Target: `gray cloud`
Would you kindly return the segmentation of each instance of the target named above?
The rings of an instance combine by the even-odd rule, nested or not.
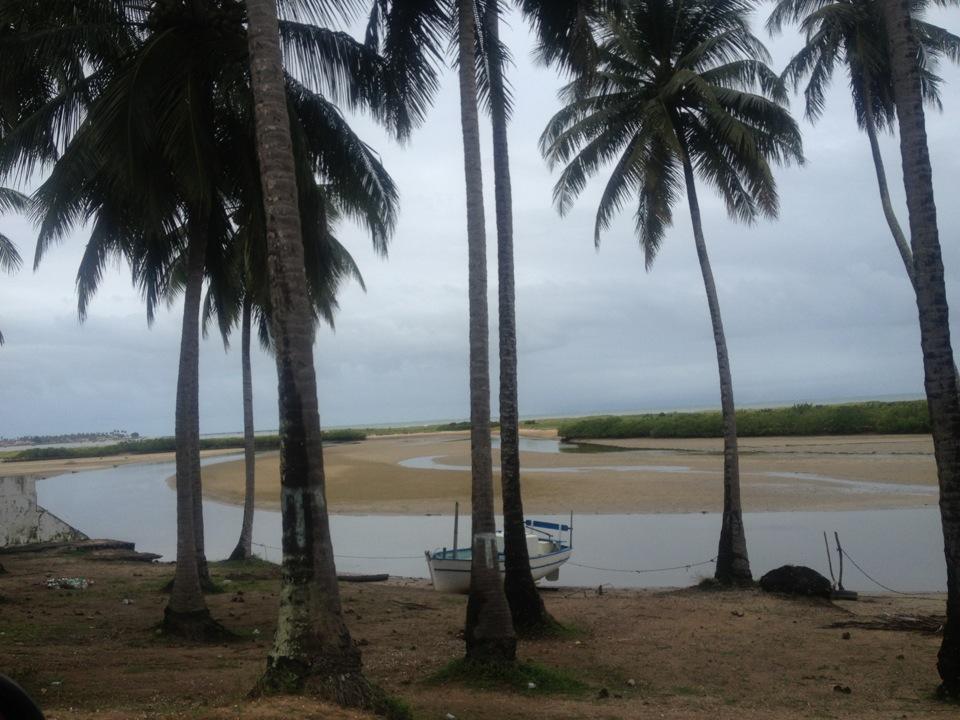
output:
[[[842,73],[827,99],[827,112],[815,127],[803,121],[808,165],[779,171],[781,219],[748,227],[730,222],[720,201],[705,187],[700,188],[707,237],[727,329],[738,401],[742,404],[922,394],[922,370],[913,297],[881,213],[866,138],[857,132]],[[515,19],[506,35],[518,64],[512,73],[517,109],[510,133],[514,185],[522,414],[541,415],[718,405],[717,374],[708,314],[685,204],[675,207],[676,223],[650,273],[645,271],[628,210],[593,250],[593,212],[604,178],[598,176],[566,218],[559,218],[551,206],[552,176],[538,154],[537,137],[557,104],[558,77],[529,61],[531,44],[521,21]],[[336,333],[321,329],[316,348],[322,419],[330,425],[464,418],[468,415],[466,262],[463,178],[456,85],[449,72],[431,117],[405,148],[396,146],[366,118],[354,119],[360,134],[380,152],[402,191],[401,217],[388,262],[376,257],[360,229],[344,226],[339,233],[362,267],[369,292],[350,286],[343,292]],[[172,433],[180,303],[147,328],[142,304],[122,267],[108,277],[83,326],[77,325],[73,279],[86,236],[80,231],[48,255],[39,271],[0,276],[0,324],[8,343],[0,352],[0,436],[121,427],[150,434]],[[960,108],[960,71],[944,67],[944,114],[929,113],[928,122],[950,303],[958,309],[960,210],[953,200],[960,169],[955,117]],[[202,343],[201,420],[203,432],[233,431],[242,427],[238,349],[225,353],[218,337]],[[271,359],[258,350],[254,359],[256,409],[260,429],[276,427],[276,381]],[[495,235],[489,139],[484,137],[493,361],[496,353]],[[895,203],[906,223],[896,139],[882,141]],[[0,221],[27,256],[32,254],[33,233],[27,223],[9,216]],[[798,40],[792,34],[769,44],[780,68]],[[932,16],[956,32],[956,12]]]

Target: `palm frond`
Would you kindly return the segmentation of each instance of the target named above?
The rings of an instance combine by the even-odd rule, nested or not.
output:
[[[392,110],[389,115],[400,138],[406,138],[412,129],[424,119],[439,88],[439,73],[443,63],[445,38],[450,37],[453,28],[448,0],[373,0],[366,31],[366,45],[379,52],[383,59],[384,99]]]
[[[767,28],[772,34],[779,33],[786,24],[798,25],[805,37],[805,44],[790,61],[782,76],[796,88],[806,79],[804,94],[807,117],[812,121],[818,120],[824,109],[826,91],[836,66],[845,66],[858,123],[861,129],[870,121],[878,131],[893,122],[895,110],[887,34],[880,4],[875,0],[780,0],[767,20]],[[926,102],[935,107],[940,107],[940,79],[936,72],[938,61],[943,57],[960,63],[960,38],[946,30],[916,18],[926,7],[926,0],[915,0],[912,11],[915,31],[918,40],[922,93]],[[944,4],[957,4],[957,0],[944,0]]]
[[[0,268],[11,273],[19,269],[22,263],[22,259],[18,252],[16,247],[12,241],[5,235],[0,232]]]
[[[595,64],[598,55],[597,26],[602,24],[606,17],[619,15],[629,3],[625,0],[552,0],[548,3],[541,0],[518,0],[519,7],[532,26],[538,43],[535,52],[540,61],[549,65],[555,64],[567,72],[585,72]]]
[[[382,60],[375,49],[357,41],[348,33],[310,24],[280,21],[280,35],[287,71],[312,90],[327,97],[331,102],[355,109],[377,111],[383,99],[382,87],[380,81],[385,70],[382,66]]]
[[[316,173],[321,181],[329,185],[343,211],[364,225],[370,234],[378,252],[386,253],[389,238],[395,226],[399,192],[377,156],[353,131],[338,110],[324,98],[310,91],[292,79],[288,78],[289,99],[297,123],[293,129],[295,133],[302,133],[304,146],[314,160]]]

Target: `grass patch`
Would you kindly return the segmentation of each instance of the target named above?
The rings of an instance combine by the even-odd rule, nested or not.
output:
[[[376,712],[386,718],[386,720],[414,720],[414,714],[409,704],[402,700],[391,695],[385,695],[380,700]]]
[[[931,432],[926,400],[893,402],[871,402],[828,405],[814,405],[806,403],[780,408],[744,409],[737,411],[737,428],[739,437],[842,435],[871,434],[926,434]],[[561,422],[557,432],[565,440],[609,438],[722,438],[722,420],[720,411],[679,412],[616,416],[598,416]]]
[[[583,628],[574,623],[566,622],[562,624],[554,619],[554,622],[543,628],[533,631],[527,630],[517,635],[526,641],[575,640],[589,636],[589,632]]]
[[[280,569],[278,565],[256,556],[247,559],[239,560],[225,560],[210,562],[209,566],[212,573],[226,574],[249,573],[264,578],[277,578],[280,574]]]
[[[428,682],[435,684],[455,683],[482,690],[505,690],[533,694],[542,694],[583,695],[589,692],[589,686],[563,671],[529,662],[501,663],[482,663],[465,659],[458,659],[447,664],[429,678]]]
[[[519,425],[520,428],[529,429],[556,429],[559,425],[567,420],[566,418],[538,418],[540,419],[520,420]]]
[[[273,589],[279,581],[281,573],[280,566],[255,557],[247,560],[221,561],[210,564],[211,576],[215,583],[226,592],[230,593],[238,591],[267,590]]]
[[[592,634],[586,628],[581,626],[576,623],[566,621],[563,623],[557,623],[553,626],[548,634],[549,637],[554,637],[560,639],[565,639],[574,640],[588,637]]]

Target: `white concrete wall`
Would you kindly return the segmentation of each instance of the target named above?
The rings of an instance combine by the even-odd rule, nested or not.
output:
[[[37,504],[36,479],[22,476],[0,478],[0,546],[16,545],[39,542],[68,541],[86,539],[85,535]]]

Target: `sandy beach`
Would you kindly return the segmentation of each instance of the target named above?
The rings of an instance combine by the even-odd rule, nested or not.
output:
[[[921,507],[937,503],[936,474],[931,438],[923,436],[835,436],[825,437],[747,438],[740,441],[743,506],[751,511],[840,510]],[[521,452],[525,510],[529,513],[559,514],[574,510],[578,513],[712,512],[721,510],[722,442],[714,439],[643,439],[606,442],[629,450],[586,454]],[[327,446],[324,453],[330,511],[345,514],[449,514],[458,500],[463,513],[470,509],[469,439],[466,432],[372,438],[362,442]],[[242,503],[244,482],[243,462],[220,463],[203,469],[204,496],[225,503]],[[277,452],[258,454],[256,506],[272,510],[279,507],[279,456]],[[494,464],[499,463],[499,452],[494,449]]]
[[[423,581],[396,578],[384,584],[341,584],[346,623],[362,651],[367,677],[407,703],[418,718],[525,720],[536,717],[590,720],[667,718],[673,720],[748,720],[957,718],[957,707],[934,701],[936,653],[941,636],[928,632],[877,629],[894,617],[920,618],[936,625],[943,612],[943,595],[918,598],[864,596],[857,604],[773,597],[753,589],[722,592],[697,590],[651,591],[569,588],[543,592],[549,611],[570,630],[557,637],[521,643],[520,658],[562,671],[585,685],[582,692],[567,695],[540,691],[483,690],[429,681],[432,674],[461,654],[465,596],[437,594]],[[210,570],[225,592],[206,597],[212,614],[239,637],[229,644],[195,645],[157,639],[154,628],[167,600],[158,590],[174,574],[171,565],[96,561],[73,552],[62,556],[4,556],[7,573],[0,578],[4,601],[4,632],[0,634],[0,665],[40,699],[50,720],[286,720],[372,720],[372,715],[337,709],[310,697],[248,700],[246,695],[263,669],[275,628],[279,569],[262,563],[242,566],[214,562]],[[41,587],[49,575],[88,578],[94,583],[83,591],[51,591]]]

